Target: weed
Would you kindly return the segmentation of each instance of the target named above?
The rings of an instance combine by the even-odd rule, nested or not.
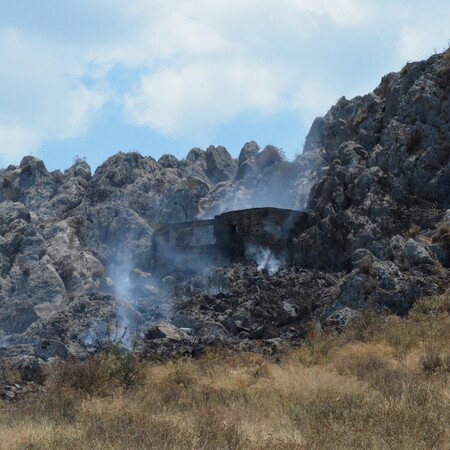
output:
[[[435,296],[423,297],[417,300],[410,311],[410,316],[417,319],[434,317],[444,315],[448,315],[450,311],[450,292],[440,296]]]
[[[432,347],[427,347],[424,354],[420,357],[420,364],[422,368],[425,372],[429,374],[435,372],[450,372],[450,355],[441,353],[436,349]]]
[[[417,237],[420,234],[421,230],[420,226],[414,224],[410,227],[411,228],[403,233],[403,237],[406,239],[412,238],[413,239]]]
[[[109,377],[118,381],[122,388],[127,389],[137,385],[142,382],[143,376],[142,364],[134,354],[130,353],[122,354],[117,347],[113,347],[111,354],[111,366],[109,372]]]

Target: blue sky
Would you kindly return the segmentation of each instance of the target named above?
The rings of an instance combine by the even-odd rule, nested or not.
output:
[[[33,154],[43,159],[50,170],[70,167],[75,155],[85,157],[93,168],[118,151],[136,150],[156,158],[168,152],[182,159],[192,147],[205,148],[209,145],[225,145],[233,156],[237,156],[244,143],[253,139],[261,146],[272,144],[282,147],[289,158],[300,152],[313,118],[322,115],[343,95],[349,98],[372,91],[385,73],[398,70],[408,61],[425,58],[448,47],[450,36],[450,1],[287,0],[0,0],[0,165],[18,164],[24,155]]]

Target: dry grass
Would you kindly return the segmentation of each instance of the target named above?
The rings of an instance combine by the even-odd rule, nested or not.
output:
[[[424,299],[418,303],[407,319],[378,315],[372,310],[364,314],[342,334],[311,335],[304,348],[293,350],[277,364],[260,355],[212,351],[197,360],[181,360],[165,364],[147,364],[142,367],[142,382],[126,390],[112,377],[108,359],[101,358],[83,363],[71,361],[58,368],[46,382],[45,391],[13,404],[0,403],[0,448],[5,449],[258,449],[450,449],[450,391],[448,382],[450,367],[449,295]]]

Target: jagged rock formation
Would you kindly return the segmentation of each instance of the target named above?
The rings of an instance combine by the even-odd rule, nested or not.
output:
[[[81,159],[65,172],[49,172],[42,161],[34,157],[25,157],[19,165],[0,170],[0,344],[3,354],[12,358],[37,357],[39,361],[71,355],[83,356],[90,351],[92,333],[101,333],[105,322],[118,321],[122,327],[143,332],[138,343],[138,351],[165,354],[193,354],[202,346],[229,343],[246,349],[275,344],[273,339],[300,341],[306,326],[345,322],[359,308],[372,303],[404,314],[419,296],[440,293],[449,287],[450,247],[450,51],[407,66],[399,73],[386,75],[373,93],[350,100],[343,98],[311,126],[302,155],[288,163],[279,150],[271,145],[261,150],[254,141],[247,143],[235,161],[223,146],[191,150],[183,161],[167,154],[157,160],[134,153],[120,153],[108,159],[92,175],[89,166]],[[169,276],[160,281],[148,274],[151,261],[151,238],[154,230],[164,223],[209,218],[226,211],[267,206],[304,210],[309,212],[308,229],[293,239],[295,268],[282,268],[271,277],[261,255],[255,254],[255,267],[236,265],[186,281]],[[156,331],[144,333],[159,322],[163,322]]]
[[[374,290],[367,298],[391,307],[400,312],[405,312],[420,293],[420,286],[445,286],[448,282],[449,254],[442,237],[448,234],[448,209],[450,205],[449,121],[450,113],[448,97],[450,89],[450,52],[431,57],[428,61],[408,64],[400,73],[386,75],[373,93],[349,101],[343,98],[322,118],[316,119],[306,141],[304,153],[321,157],[322,178],[312,187],[308,206],[313,226],[299,238],[297,263],[302,266],[336,270],[354,270],[349,289],[359,299],[363,297],[358,281],[361,276],[358,266],[362,249],[366,249],[367,276],[371,277]],[[404,283],[400,296],[397,287]],[[342,303],[348,303],[347,296],[343,295]]]

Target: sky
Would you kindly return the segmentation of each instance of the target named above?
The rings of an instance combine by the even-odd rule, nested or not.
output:
[[[85,158],[93,169],[118,151],[136,151],[156,159],[168,152],[181,159],[194,147],[206,148],[210,145],[224,145],[235,158],[245,143],[253,139],[262,147],[269,144],[282,148],[289,159],[301,152],[305,138],[315,117],[323,115],[342,96],[349,98],[371,92],[386,73],[399,70],[406,62],[423,59],[448,48],[450,36],[450,1],[440,0],[242,0],[0,0],[0,167],[19,163],[23,156],[31,154],[43,159],[50,170],[68,168],[76,157]]]

